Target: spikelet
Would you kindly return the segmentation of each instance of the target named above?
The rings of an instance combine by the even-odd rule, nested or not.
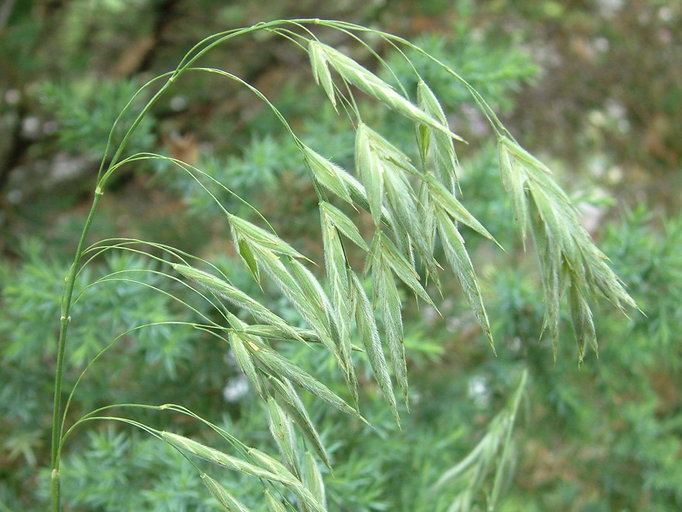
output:
[[[418,140],[421,157],[429,171],[434,172],[442,184],[447,186],[450,191],[454,193],[460,166],[451,138],[440,131],[435,131],[426,124],[418,124]],[[447,119],[440,103],[435,95],[423,80],[419,80],[417,87],[418,106],[442,124],[447,126]]]
[[[549,331],[556,359],[559,330],[560,304],[564,289],[568,288],[572,322],[578,346],[579,362],[584,358],[586,344],[598,351],[590,304],[599,294],[605,297],[620,309],[637,306],[618,278],[608,265],[606,257],[594,244],[589,235],[580,223],[578,213],[568,197],[555,181],[549,168],[511,139],[503,136],[498,141],[501,177],[504,185],[511,196],[516,219],[520,226],[523,240],[530,229],[539,257],[546,305],[544,327]]]
[[[461,137],[451,132],[449,128],[416,106],[397,92],[391,86],[361,65],[337,50],[318,41],[311,41],[308,46],[311,53],[319,53],[324,55],[325,62],[330,66],[345,80],[383,103],[392,109],[411,120],[425,124],[459,141],[464,141]]]
[[[321,473],[313,456],[308,452],[305,453],[303,464],[302,478],[305,486],[309,489],[311,493],[322,506],[326,507],[326,496],[324,482]]]
[[[226,489],[218,482],[203,472],[200,477],[213,497],[216,498],[222,507],[227,512],[250,512],[248,508],[239,502],[238,500],[228,493]]]
[[[364,344],[369,360],[371,366],[378,384],[392,411],[396,421],[396,423],[400,423],[396,400],[393,391],[390,375],[378,332],[372,309],[361,282],[355,274],[352,274],[351,282],[354,292],[356,308],[356,319],[360,335]]]
[[[173,264],[172,268],[182,275],[196,282],[212,292],[225,299],[246,311],[258,320],[269,324],[294,338],[302,341],[302,339],[296,330],[288,325],[284,320],[242,291],[223,280],[213,275],[198,269],[185,265],[177,264]]]

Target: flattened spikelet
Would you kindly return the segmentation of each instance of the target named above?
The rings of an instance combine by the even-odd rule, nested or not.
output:
[[[521,228],[522,239],[524,242],[526,238],[528,219],[528,209],[525,190],[525,185],[527,177],[523,169],[519,167],[513,159],[509,150],[508,145],[504,139],[498,144],[499,164],[499,168],[502,182],[506,190],[511,196],[514,214],[517,225]]]
[[[290,419],[285,412],[271,396],[267,401],[270,427],[270,431],[286,461],[290,468],[295,467],[295,454],[297,450],[295,437],[292,424]]]
[[[291,259],[289,269],[277,255],[266,249],[254,251],[261,267],[275,282],[283,293],[291,302],[295,308],[315,332],[318,338],[332,353],[337,354],[337,348],[329,320],[325,297],[322,291],[320,295],[321,288],[314,277],[298,261]]]
[[[336,100],[334,90],[334,86],[328,66],[326,54],[320,44],[316,41],[311,39],[308,48],[313,75],[317,84],[322,86],[335,109],[336,107]]]
[[[264,395],[261,381],[251,356],[244,343],[239,333],[234,331],[230,333],[229,338],[232,350],[236,360],[240,368],[244,373],[261,398],[264,398]]]
[[[250,512],[248,508],[239,502],[238,500],[228,493],[226,489],[218,482],[203,472],[200,477],[213,497],[216,498],[222,507],[226,512]]]
[[[320,209],[326,219],[345,236],[352,241],[359,247],[366,251],[370,249],[360,233],[358,229],[351,219],[340,210],[328,202],[322,201],[320,204]]]
[[[291,472],[278,461],[265,453],[254,448],[249,448],[249,454],[266,467],[276,473],[291,479],[293,483],[289,487],[310,510],[320,512],[326,512],[326,509],[316,498],[303,484],[299,479],[294,476]]]
[[[348,203],[353,205],[353,201],[350,192],[352,181],[348,178],[352,178],[346,171],[305,145],[303,149],[308,166],[311,170],[316,180],[323,186]]]
[[[428,125],[420,124],[419,129],[420,150],[428,169],[435,171],[435,175],[439,177],[441,183],[446,186],[454,193],[459,170],[459,164],[451,138],[440,131],[434,131]],[[419,80],[417,87],[418,106],[442,124],[447,126],[447,119],[441,105],[435,95],[423,80]]]
[[[303,403],[288,379],[279,379],[271,376],[270,381],[275,391],[278,401],[286,410],[301,430],[303,434],[316,451],[318,455],[327,466],[331,467],[330,460],[319,435]]]
[[[323,43],[315,42],[325,54],[327,62],[339,73],[343,79],[382,102],[392,109],[411,120],[423,123],[445,134],[458,140],[463,141],[461,137],[451,132],[449,128],[413,104],[397,92],[391,86],[361,65],[337,50]]]
[[[288,379],[307,390],[318,398],[323,400],[343,412],[359,417],[359,413],[326,386],[320,382],[303,370],[294,365],[277,353],[265,347],[254,354],[257,360],[267,368],[272,374]]]
[[[487,314],[482,297],[473,265],[466,250],[464,241],[451,219],[440,209],[437,214],[438,222],[438,228],[445,254],[453,270],[459,281],[471,307],[479,323],[491,346],[494,351],[494,343]]]
[[[409,287],[416,295],[427,303],[433,305],[432,301],[428,294],[421,284],[419,276],[413,267],[398,250],[395,245],[387,236],[379,231],[375,236],[368,258],[368,269],[382,261],[391,268],[395,275]]]
[[[376,298],[375,303],[382,316],[389,357],[396,380],[401,389],[406,403],[408,403],[408,381],[405,348],[403,342],[403,329],[400,298],[397,287],[390,270],[386,266],[379,268],[373,273],[376,290]]]
[[[269,489],[265,489],[266,500],[266,504],[269,512],[287,512],[287,510],[280,500],[279,500],[273,496]]]
[[[596,351],[597,346],[589,303],[596,299],[598,292],[620,308],[636,306],[618,278],[609,267],[603,254],[594,244],[589,235],[580,223],[577,211],[566,194],[554,180],[549,168],[511,139],[503,136],[499,140],[500,171],[505,188],[510,192],[516,217],[520,224],[523,239],[530,226],[539,258],[546,305],[544,327],[549,331],[556,357],[559,329],[560,304],[564,288],[568,287],[572,321],[579,349],[579,360],[584,357],[585,346],[589,344]]]
[[[165,431],[161,433],[162,439],[181,451],[191,454],[220,466],[274,482],[278,482],[287,485],[296,485],[298,481],[285,474],[278,474],[236,457],[231,456],[186,437]]]
[[[309,489],[311,493],[322,506],[326,508],[326,496],[324,482],[314,457],[308,452],[305,453],[303,464],[303,469],[302,473],[304,485]]]
[[[440,183],[431,177],[427,176],[426,180],[428,184],[431,197],[435,204],[444,210],[455,220],[464,224],[488,239],[495,241],[493,237],[488,231],[462,204],[453,194]]]
[[[587,302],[576,286],[571,286],[569,290],[569,301],[572,320],[578,346],[579,361],[582,362],[585,354],[586,345],[589,345],[596,354],[598,349],[595,329],[590,308]]]
[[[305,257],[288,244],[275,235],[235,215],[229,215],[229,221],[234,233],[234,238],[236,241],[245,240],[256,246],[267,249],[274,252],[297,258],[303,258]]]
[[[384,172],[384,167],[382,162],[378,155],[372,147],[366,125],[361,122],[356,131],[355,150],[356,170],[365,188],[370,209],[375,225],[379,225],[382,215]]]
[[[223,280],[213,275],[195,268],[179,264],[172,264],[173,269],[182,275],[195,281],[210,291],[227,300],[233,304],[243,309],[258,320],[271,325],[287,333],[295,339],[302,340],[297,331],[291,327],[281,318],[254,299],[242,291]]]
[[[350,334],[352,327],[352,295],[350,289],[348,273],[350,272],[343,247],[340,239],[338,225],[349,224],[343,228],[350,237],[358,238],[358,242],[364,243],[352,222],[339,211],[327,203],[322,202],[320,206],[325,263],[325,268],[331,294],[331,302],[334,310],[339,339],[338,350],[347,383],[353,395],[354,400],[357,404],[357,381],[351,358],[351,345]],[[336,216],[335,222],[331,219]]]
[[[247,241],[242,239],[238,243],[238,251],[243,260],[247,266],[255,281],[260,284],[260,274],[258,266],[252,251]]]
[[[369,300],[359,279],[353,274],[351,281],[354,289],[356,309],[356,318],[358,329],[366,350],[369,360],[371,366],[378,384],[391,409],[398,424],[400,423],[396,400],[393,391],[391,379],[372,310]]]

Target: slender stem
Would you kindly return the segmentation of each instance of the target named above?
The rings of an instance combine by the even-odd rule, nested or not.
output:
[[[51,484],[52,506],[53,512],[59,512],[60,508],[60,452],[59,448],[61,433],[61,423],[59,418],[61,410],[61,391],[63,378],[65,349],[68,327],[70,320],[70,312],[76,275],[82,254],[86,237],[92,223],[102,192],[98,189],[95,194],[79,240],[74,259],[67,275],[65,287],[61,305],[60,328],[58,340],[57,358],[54,388],[51,446]]]

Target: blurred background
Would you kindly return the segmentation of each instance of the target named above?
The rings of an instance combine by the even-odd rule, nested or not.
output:
[[[471,450],[516,387],[520,368],[529,368],[529,389],[515,430],[515,471],[501,509],[511,511],[682,511],[682,218],[680,214],[682,138],[682,3],[656,0],[439,0],[235,1],[209,0],[0,0],[0,511],[44,510],[56,337],[61,286],[87,210],[110,125],[136,89],[149,78],[173,68],[193,44],[210,33],[281,17],[327,17],[357,22],[408,37],[457,70],[482,93],[521,143],[550,164],[583,213],[583,220],[642,309],[626,318],[605,304],[594,311],[601,352],[579,365],[569,322],[565,322],[557,361],[540,333],[544,303],[533,251],[525,253],[510,220],[511,207],[499,183],[494,137],[465,90],[427,62],[414,55],[417,67],[443,102],[453,129],[471,142],[461,149],[463,202],[505,247],[505,254],[471,236],[468,243],[481,278],[497,344],[497,358],[491,353],[454,279],[446,278],[442,316],[407,301],[405,323],[411,384],[411,411],[398,431],[376,389],[368,381],[360,405],[379,432],[371,432],[311,400],[306,402],[334,456],[334,472],[325,475],[330,511],[443,511],[459,489],[432,492],[431,485]],[[296,148],[267,109],[244,89],[214,77],[196,75],[183,79],[154,108],[134,136],[129,151],[156,151],[193,163],[255,204],[289,242],[318,261],[321,251],[315,193]],[[193,332],[159,327],[127,336],[82,383],[72,415],[112,402],[179,402],[224,425],[248,444],[270,447],[264,411],[224,348]],[[65,499],[73,511],[212,510],[194,469],[153,441],[121,428],[101,424],[71,438],[64,461]],[[106,194],[91,239],[125,236],[168,243],[215,260],[228,275],[247,289],[255,287],[236,259],[220,210],[189,179],[162,164],[127,166]],[[349,169],[353,167],[353,134],[312,81],[307,56],[288,41],[260,33],[216,49],[203,61],[241,76],[271,98],[307,144]],[[67,389],[86,363],[117,334],[134,325],[188,314],[153,289],[120,282],[87,289],[87,283],[120,268],[153,264],[128,254],[113,254],[88,267],[78,285],[85,298],[76,305],[68,356]],[[342,378],[325,355],[288,347],[289,355],[342,391]],[[411,142],[413,133],[367,100],[368,119],[391,140]],[[320,37],[385,75],[368,53],[342,34],[321,32]],[[408,66],[393,49],[370,40],[412,94],[415,85]],[[258,511],[257,483],[227,475],[226,485]],[[274,288],[265,295],[292,323],[301,321]],[[227,194],[220,199],[235,212],[245,208]],[[179,419],[150,417],[159,426]]]

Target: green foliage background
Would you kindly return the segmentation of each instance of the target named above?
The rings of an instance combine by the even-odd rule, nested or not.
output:
[[[542,332],[543,297],[535,260],[524,253],[510,222],[511,208],[500,186],[495,149],[480,141],[489,135],[466,93],[424,62],[419,67],[452,115],[451,125],[473,142],[462,154],[462,188],[467,205],[507,250],[503,255],[466,238],[482,281],[497,344],[497,358],[491,353],[454,279],[446,282],[441,317],[428,308],[408,307],[405,318],[411,387],[411,410],[398,431],[378,391],[366,378],[360,405],[376,431],[304,397],[334,460],[334,472],[325,475],[330,511],[445,510],[459,490],[456,483],[436,492],[431,486],[474,447],[515,389],[521,368],[529,368],[529,388],[515,428],[515,472],[500,510],[665,511],[682,509],[682,350],[682,218],[679,213],[682,110],[679,25],[682,11],[673,1],[489,2],[394,1],[360,2],[240,2],[165,0],[0,1],[0,470],[0,511],[43,510],[47,491],[46,470],[59,296],[106,136],[113,119],[141,82],[172,67],[195,41],[213,31],[266,19],[299,16],[333,17],[368,23],[409,37],[462,73],[508,121],[518,139],[554,163],[560,181],[582,206],[584,220],[643,311],[626,318],[607,308],[594,314],[602,349],[579,367],[569,322],[562,322],[562,340],[556,362]],[[160,104],[136,134],[135,149],[154,149],[191,161],[257,205],[286,239],[312,256],[320,254],[316,199],[298,152],[269,113],[241,90],[197,75]],[[133,334],[95,366],[80,388],[73,414],[114,402],[178,402],[225,426],[248,444],[273,448],[264,409],[223,347],[191,331],[160,326]],[[156,442],[119,427],[104,424],[71,438],[64,464],[64,495],[72,510],[213,510],[197,474],[181,457]],[[106,196],[95,232],[153,239],[219,259],[223,271],[246,289],[255,287],[239,265],[214,206],[189,180],[161,165],[146,164],[122,176]],[[264,37],[217,50],[207,58],[252,82],[271,97],[307,143],[351,169],[353,140],[312,83],[304,56],[273,38]],[[75,308],[66,382],[73,382],[86,362],[118,333],[133,325],[187,315],[166,297],[130,283],[115,282],[86,290]],[[327,355],[291,345],[287,355],[341,393],[343,380]],[[410,142],[414,133],[378,109],[367,114],[389,139]],[[115,270],[150,263],[117,253],[89,270],[82,283]],[[249,479],[225,475],[224,485],[257,511],[259,486]],[[391,48],[378,47],[411,92],[410,72]],[[181,420],[150,415],[148,420],[161,428]],[[280,308],[287,302],[273,289],[263,296]],[[286,320],[301,322],[292,308]]]

